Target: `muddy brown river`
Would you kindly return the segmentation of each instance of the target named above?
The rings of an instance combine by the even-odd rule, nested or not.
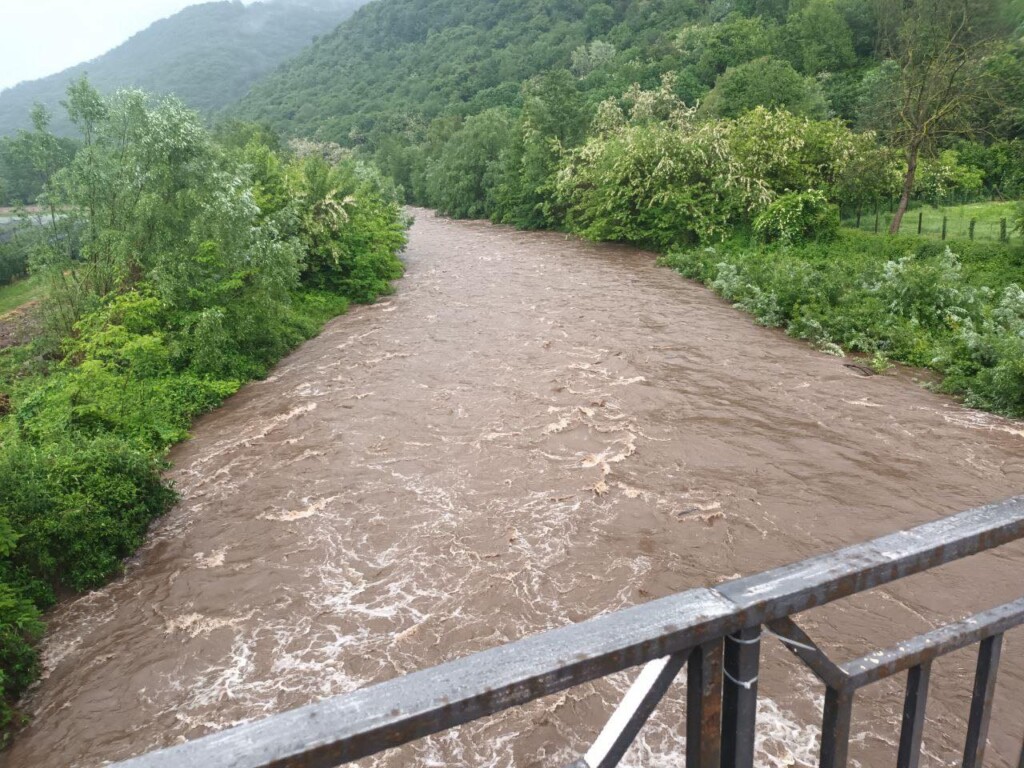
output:
[[[393,296],[332,321],[321,335],[196,425],[193,439],[174,450],[171,476],[183,496],[115,584],[56,609],[44,647],[46,677],[24,704],[35,718],[0,761],[7,768],[94,766],[337,694],[596,614],[791,562],[1024,491],[1024,426],[971,411],[921,388],[907,373],[866,378],[836,359],[770,330],[636,250],[441,218],[417,210],[404,278]],[[1021,595],[1024,582],[1024,548],[1019,543],[799,617],[804,628],[841,661]],[[634,675],[624,674],[366,761],[361,766],[560,766],[585,750]],[[815,765],[823,689],[775,640],[764,643],[758,734],[759,765],[773,767]],[[936,662],[924,740],[925,766],[955,765],[961,755],[975,656],[967,650]],[[903,679],[863,691],[854,710],[852,766],[895,765]],[[1015,766],[1024,730],[1024,630],[1006,636],[987,766]],[[682,679],[623,764],[637,768],[683,764]]]

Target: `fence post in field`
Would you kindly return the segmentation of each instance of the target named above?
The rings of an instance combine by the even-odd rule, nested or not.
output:
[[[1000,242],[1007,242],[1007,221],[1005,217],[1000,219],[1000,234],[999,238]]]
[[[923,226],[923,210],[919,211],[919,215],[917,229],[917,233],[919,236],[922,234]]]
[[[874,232],[878,234],[879,228],[879,210],[876,202],[875,210]]]
[[[973,241],[975,239],[975,235],[976,219],[972,218],[969,224],[969,239]]]
[[[944,215],[942,220],[942,224],[941,239],[946,241],[947,233],[947,229],[948,217]]]

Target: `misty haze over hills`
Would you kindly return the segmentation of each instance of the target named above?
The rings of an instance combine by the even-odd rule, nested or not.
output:
[[[34,103],[41,103],[53,113],[53,129],[60,134],[73,132],[60,105],[69,82],[87,74],[91,82],[103,93],[130,86],[161,94],[175,94],[191,107],[213,114],[244,96],[254,82],[309,45],[316,37],[332,30],[367,0],[273,0],[246,5],[234,0],[195,5],[153,24],[103,56],[42,79],[25,82],[0,92],[0,135],[8,135],[30,126],[29,113]]]

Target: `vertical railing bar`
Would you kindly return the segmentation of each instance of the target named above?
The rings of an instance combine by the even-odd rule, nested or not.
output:
[[[962,766],[966,768],[982,768],[1000,657],[1003,634],[998,634],[983,640],[980,644],[968,726],[967,738]]]
[[[723,639],[719,638],[696,648],[691,652],[687,665],[686,768],[721,768],[721,730]]]
[[[723,711],[722,718],[722,768],[753,768],[756,724],[761,628],[758,626],[744,629],[727,637],[724,649]]]
[[[837,689],[829,687],[826,693],[823,717],[820,758],[820,768],[846,768],[851,726],[854,691],[845,689]]]
[[[907,685],[897,763],[897,768],[918,768],[920,760],[924,722],[931,668],[931,661],[912,667],[908,672]]]
[[[582,768],[615,768],[619,763],[663,698],[687,659],[687,652],[682,652],[647,663],[631,686],[591,748],[578,764]]]

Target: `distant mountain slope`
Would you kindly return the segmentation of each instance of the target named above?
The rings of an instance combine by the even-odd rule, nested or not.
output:
[[[123,87],[137,87],[159,94],[175,94],[192,107],[212,113],[241,98],[257,80],[312,43],[314,37],[329,32],[367,0],[273,0],[246,6],[236,0],[191,6],[173,16],[155,23],[103,56],[44,79],[24,83],[0,92],[0,135],[9,135],[29,125],[29,111],[35,102],[43,103],[55,114],[54,129],[62,134],[72,130],[59,107],[68,83],[84,74],[103,92]]]
[[[678,26],[697,14],[706,0],[382,0],[361,8],[353,17],[256,85],[234,112],[244,118],[265,121],[284,132],[358,143],[361,132],[393,129],[401,124],[454,111],[471,114],[491,106],[514,103],[524,80],[551,67],[569,67],[573,51],[596,36],[606,36],[625,55],[652,59]]]

